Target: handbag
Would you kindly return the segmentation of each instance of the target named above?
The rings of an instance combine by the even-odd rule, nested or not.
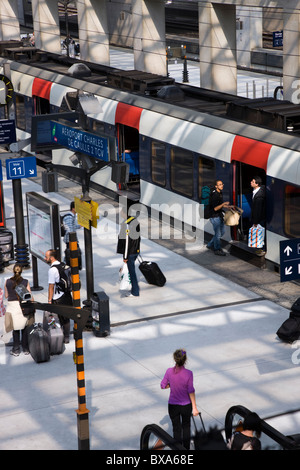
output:
[[[7,333],[11,332],[13,329],[13,323],[12,316],[10,312],[6,311],[5,315],[5,319],[4,324],[6,334]]]
[[[224,217],[224,224],[228,226],[235,226],[239,224],[239,220],[241,215],[243,212],[243,210],[241,208],[234,206],[225,212]]]
[[[126,291],[131,290],[132,286],[130,277],[128,269],[127,263],[124,262],[119,272],[120,274],[120,283],[119,290],[122,291]]]
[[[264,237],[265,229],[259,223],[257,226],[253,226],[249,229],[248,240],[248,246],[252,248],[262,248],[264,244]]]

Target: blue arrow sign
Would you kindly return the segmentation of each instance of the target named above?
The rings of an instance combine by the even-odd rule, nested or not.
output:
[[[26,157],[18,159],[10,159],[6,160],[6,175],[8,180],[13,179],[28,178],[37,176],[36,159],[35,157]]]
[[[280,241],[280,270],[281,282],[283,282],[298,279],[300,278],[300,239],[292,239],[288,240]]]

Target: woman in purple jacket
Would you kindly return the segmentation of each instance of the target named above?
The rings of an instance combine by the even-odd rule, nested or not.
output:
[[[180,443],[188,450],[190,449],[190,427],[191,413],[195,416],[199,414],[196,404],[195,391],[193,384],[193,372],[184,368],[187,358],[186,351],[183,349],[179,349],[174,352],[173,357],[175,362],[175,366],[171,368],[168,368],[161,383],[161,388],[164,389],[170,388],[170,394],[168,402],[168,410],[170,418],[172,422],[174,439]]]

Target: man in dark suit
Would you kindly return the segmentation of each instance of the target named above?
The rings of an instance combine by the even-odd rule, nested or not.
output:
[[[253,190],[252,197],[251,223],[255,226],[259,224],[265,227],[266,221],[265,195],[265,186],[262,185],[262,179],[257,176],[252,179],[250,184]]]

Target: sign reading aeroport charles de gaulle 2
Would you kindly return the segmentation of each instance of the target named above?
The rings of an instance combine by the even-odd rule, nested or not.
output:
[[[86,132],[82,130],[53,121],[51,121],[51,137],[52,141],[69,149],[75,152],[79,152],[101,160],[108,161],[108,141],[106,138]]]

